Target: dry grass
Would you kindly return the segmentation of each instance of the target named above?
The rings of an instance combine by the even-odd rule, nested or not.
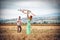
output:
[[[60,26],[60,24],[30,24],[33,26]],[[13,23],[0,23],[0,26],[4,25],[2,26],[9,26],[7,25],[12,26],[16,26],[16,22],[15,24]],[[21,25],[26,26],[28,24],[23,24]]]
[[[22,26],[22,32],[18,33],[17,30],[17,26],[11,26],[13,25],[9,26],[0,26],[0,40],[60,40],[60,27],[58,26],[31,26],[31,34],[30,35],[26,35],[26,26]]]

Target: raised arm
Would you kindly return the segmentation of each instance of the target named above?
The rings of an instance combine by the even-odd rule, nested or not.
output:
[[[29,12],[27,10],[27,18],[29,18]]]

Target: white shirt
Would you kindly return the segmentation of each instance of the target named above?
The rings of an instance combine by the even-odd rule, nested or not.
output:
[[[21,20],[17,19],[17,24],[18,26],[21,25]]]

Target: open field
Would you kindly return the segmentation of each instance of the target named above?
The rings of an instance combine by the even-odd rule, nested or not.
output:
[[[5,25],[2,26],[1,24],[0,29],[0,40],[60,40],[60,27],[58,26],[51,26],[53,25],[47,26],[41,26],[35,25],[37,26],[32,25],[31,28],[31,34],[30,35],[26,35],[26,26],[24,25],[22,25],[22,32],[18,33],[17,30],[17,26],[15,25],[16,26],[12,25],[8,26],[10,25],[5,26],[7,25],[3,26]]]

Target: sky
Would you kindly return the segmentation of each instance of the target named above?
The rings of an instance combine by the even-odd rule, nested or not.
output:
[[[57,13],[58,12],[58,8],[57,5],[58,7],[56,0],[1,0],[0,3],[1,7],[0,5],[0,18],[9,19],[13,18],[17,18],[19,16],[23,17],[22,18],[26,17],[26,14],[21,13],[23,12],[18,11],[18,9],[27,9],[32,11],[32,13],[33,13],[37,16],[43,16],[48,14]]]

